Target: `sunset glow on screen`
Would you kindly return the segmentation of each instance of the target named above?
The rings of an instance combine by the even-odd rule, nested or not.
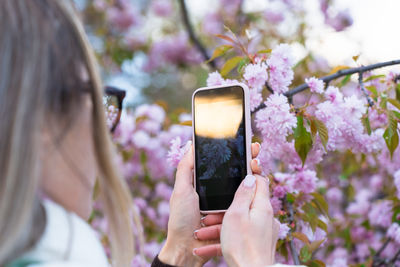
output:
[[[196,106],[195,111],[196,124],[195,129],[196,135],[203,137],[214,138],[234,138],[242,121],[243,113],[242,100],[243,99],[234,94],[216,97],[206,97],[208,96],[197,97],[195,101]]]

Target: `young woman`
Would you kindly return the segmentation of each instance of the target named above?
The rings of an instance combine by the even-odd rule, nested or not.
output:
[[[110,265],[103,249],[94,232],[86,222],[92,207],[92,191],[97,178],[99,182],[102,203],[109,224],[112,261],[112,266],[130,266],[132,258],[135,253],[131,226],[132,216],[139,230],[139,221],[133,211],[130,193],[113,164],[113,148],[106,124],[102,100],[103,92],[95,57],[71,2],[67,0],[0,0],[0,218],[0,266],[92,266],[101,267]],[[171,198],[167,240],[162,250],[154,262],[153,266],[200,266],[213,256],[223,254],[230,266],[265,266],[273,263],[277,230],[269,201],[268,184],[265,178],[252,176],[246,177],[226,215],[212,215],[201,219],[198,204],[198,197],[192,185],[193,152],[189,151],[185,156],[178,168],[174,190]],[[254,173],[261,173],[257,163],[254,159],[252,165]],[[258,155],[259,145],[252,145],[253,158]]]

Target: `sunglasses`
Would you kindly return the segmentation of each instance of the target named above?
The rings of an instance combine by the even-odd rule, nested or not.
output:
[[[126,91],[110,86],[106,86],[105,89],[105,94],[103,97],[103,103],[105,107],[107,122],[107,124],[112,134],[114,132],[120,121],[122,111],[122,107],[123,101],[126,95]]]

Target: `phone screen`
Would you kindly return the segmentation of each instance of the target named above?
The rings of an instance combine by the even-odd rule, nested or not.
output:
[[[230,86],[228,87],[197,91],[194,97],[194,117],[196,180],[196,190],[200,199],[200,210],[223,210],[228,209],[233,199],[235,193],[241,182],[247,174],[246,154],[245,125],[244,92],[242,86]]]

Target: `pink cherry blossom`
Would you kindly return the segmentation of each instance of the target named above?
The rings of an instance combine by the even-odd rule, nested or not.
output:
[[[312,78],[306,78],[305,81],[310,88],[310,91],[314,93],[322,94],[324,91],[324,82],[321,80],[314,77],[310,77]]]
[[[243,76],[250,88],[252,88],[256,90],[261,90],[268,78],[267,67],[265,63],[259,62],[261,63],[255,64],[250,64],[245,67],[244,74]]]
[[[390,226],[392,219],[393,212],[392,209],[393,206],[392,201],[386,200],[382,200],[384,201],[379,201],[373,204],[371,209],[368,215],[371,225],[377,226],[388,227]]]
[[[279,231],[278,238],[283,240],[283,238],[284,240],[290,231],[290,226],[289,228],[288,224],[284,223],[280,223],[279,227],[280,225]]]
[[[400,169],[396,171],[393,176],[394,176],[394,184],[397,190],[397,198],[400,199]]]

